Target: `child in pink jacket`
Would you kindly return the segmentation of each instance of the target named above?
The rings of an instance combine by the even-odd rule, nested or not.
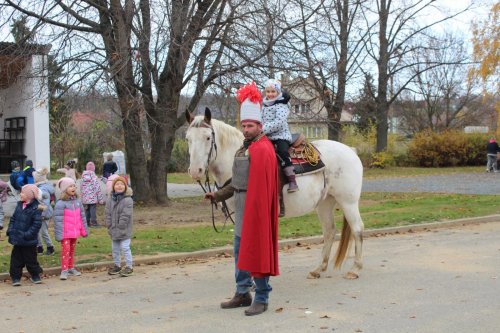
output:
[[[88,228],[82,203],[81,203],[77,196],[75,182],[72,178],[64,177],[58,181],[57,186],[61,192],[60,197],[55,206],[54,211],[54,223],[55,239],[61,243],[61,271],[60,280],[67,280],[68,276],[78,276],[82,274],[74,268],[74,256],[77,238],[82,236],[85,237],[88,235]]]

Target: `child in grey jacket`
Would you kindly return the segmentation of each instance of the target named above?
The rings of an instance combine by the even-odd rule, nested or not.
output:
[[[108,270],[108,274],[113,275],[119,274],[123,277],[129,276],[133,274],[133,261],[130,246],[132,236],[133,214],[133,208],[132,189],[127,185],[127,181],[122,177],[118,175],[113,181],[110,195],[108,196],[105,208],[105,220],[108,232],[112,240],[112,253],[114,266]],[[121,266],[121,257],[122,253],[124,257],[126,266],[122,269]]]

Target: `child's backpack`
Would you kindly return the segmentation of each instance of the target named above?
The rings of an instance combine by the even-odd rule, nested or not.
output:
[[[12,187],[15,189],[19,191],[21,190],[20,186],[18,185],[18,181],[17,181],[20,175],[21,175],[21,171],[13,171],[11,174],[9,179]]]

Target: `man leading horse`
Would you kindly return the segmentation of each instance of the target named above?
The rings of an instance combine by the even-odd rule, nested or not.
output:
[[[269,283],[269,277],[278,275],[278,185],[277,162],[273,145],[263,133],[261,116],[262,98],[259,90],[253,85],[248,84],[237,91],[238,99],[241,103],[240,114],[241,127],[245,139],[241,148],[236,152],[233,164],[233,174],[231,183],[218,191],[205,194],[205,198],[218,202],[234,196],[235,204],[234,253],[235,265],[236,292],[231,300],[221,303],[221,308],[225,309],[250,306],[245,312],[246,316],[259,315],[268,309],[269,295],[272,289]],[[252,277],[256,285],[255,298],[252,303],[250,291],[252,284]]]

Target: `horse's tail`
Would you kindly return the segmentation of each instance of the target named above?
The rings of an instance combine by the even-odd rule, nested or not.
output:
[[[335,259],[334,268],[340,268],[346,256],[351,238],[351,229],[345,217],[343,219],[343,225],[342,229],[341,236],[336,254]]]

